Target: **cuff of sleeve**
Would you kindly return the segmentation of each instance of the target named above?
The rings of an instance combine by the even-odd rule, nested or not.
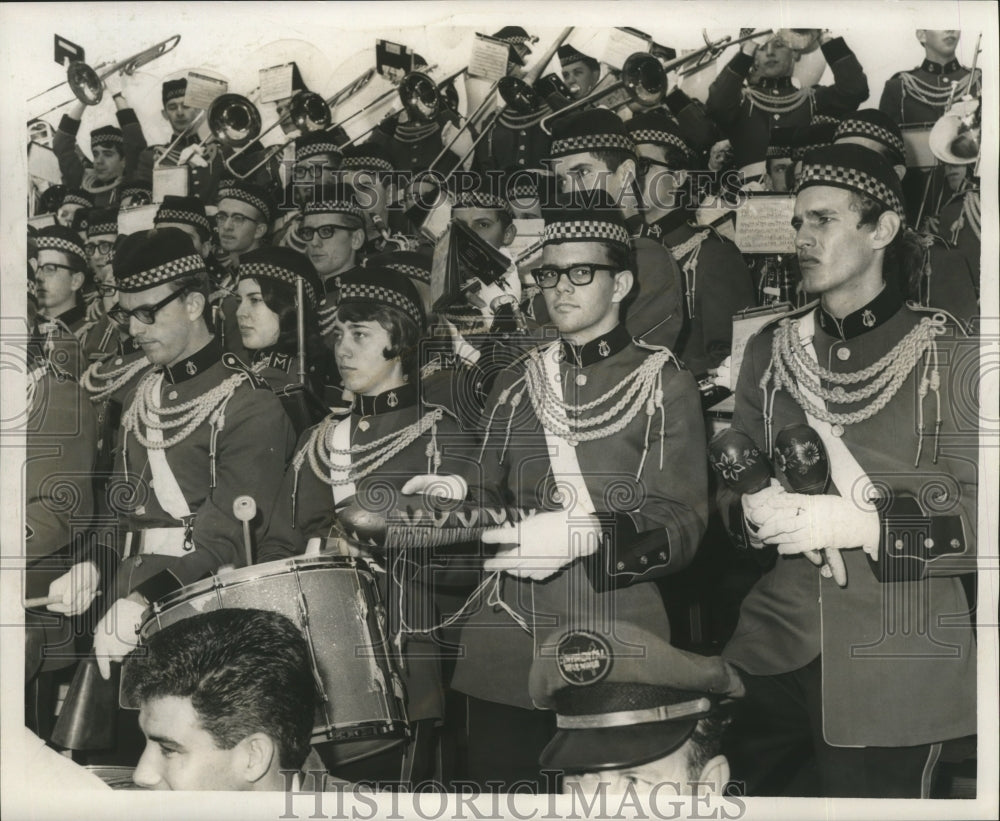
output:
[[[929,563],[942,556],[961,554],[966,551],[966,540],[961,517],[956,515],[940,516],[926,516],[915,498],[909,497],[899,497],[894,500],[887,510],[880,514],[880,537],[877,562],[868,557],[870,566],[879,582],[916,581],[923,579],[926,575]]]
[[[821,45],[821,49],[826,59],[828,64],[830,64],[853,54],[842,37],[836,37]]]
[[[180,580],[168,570],[163,570],[136,586],[135,591],[141,594],[151,604],[174,592],[184,586]]]
[[[586,560],[585,569],[589,579],[595,590],[617,589],[648,578],[651,572],[662,569],[669,563],[670,555],[669,541],[665,529],[659,528],[642,533],[638,532],[633,521],[626,513],[596,513],[601,531],[601,547]]]
[[[741,51],[728,63],[728,68],[741,77],[746,77],[753,65],[754,58],[750,55],[746,54]]]
[[[61,119],[58,128],[58,130],[75,137],[78,133],[81,124],[81,120],[73,119],[68,115],[64,114]]]
[[[129,125],[138,124],[137,116],[133,108],[126,108],[117,111],[116,114],[119,124],[123,127]]]

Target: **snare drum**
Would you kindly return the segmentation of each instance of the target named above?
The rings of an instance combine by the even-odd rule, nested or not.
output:
[[[144,642],[161,629],[202,612],[227,608],[252,608],[281,613],[297,625],[309,644],[319,696],[312,742],[402,738],[407,734],[404,687],[392,661],[385,630],[385,615],[374,574],[364,560],[348,557],[317,556],[293,558],[227,571],[177,591],[153,605],[153,613],[143,623],[138,634]]]

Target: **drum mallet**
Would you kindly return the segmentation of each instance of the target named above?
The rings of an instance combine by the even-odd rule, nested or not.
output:
[[[235,518],[243,523],[243,531],[246,565],[249,566],[253,563],[252,554],[252,548],[249,522],[256,516],[257,510],[255,501],[250,495],[242,495],[234,499],[233,506],[233,514]]]

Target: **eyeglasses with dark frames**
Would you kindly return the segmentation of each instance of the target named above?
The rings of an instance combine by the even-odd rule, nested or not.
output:
[[[260,221],[246,215],[237,213],[230,213],[222,211],[218,211],[214,216],[215,221],[217,225],[222,225],[229,221],[233,223],[236,228],[240,228],[248,222],[259,223]]]
[[[614,274],[618,269],[603,264],[587,263],[578,263],[564,268],[552,266],[545,266],[532,269],[531,274],[538,286],[544,289],[555,288],[564,274],[573,286],[585,286],[592,282],[597,271],[604,270]]]
[[[318,226],[298,226],[297,231],[299,238],[306,242],[310,242],[317,233],[322,240],[330,239],[335,236],[337,230],[347,231],[349,232],[360,229],[337,224],[325,224]]]
[[[86,254],[91,257],[98,253],[106,256],[110,254],[114,247],[114,242],[102,241],[97,243],[88,243],[84,246]]]
[[[112,320],[122,326],[127,326],[133,317],[143,324],[150,325],[154,324],[158,312],[171,302],[189,292],[183,289],[176,291],[154,305],[144,306],[131,310],[127,310],[118,305],[110,309],[108,313]]]

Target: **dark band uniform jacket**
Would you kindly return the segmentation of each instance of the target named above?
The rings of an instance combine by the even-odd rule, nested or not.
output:
[[[981,87],[981,72],[977,69],[976,77],[970,79],[970,70],[962,66],[954,59],[943,65],[925,59],[920,66],[910,70],[897,72],[885,83],[878,107],[884,113],[900,125],[922,123],[933,124],[944,114],[954,85],[958,84],[954,97],[957,102],[967,92],[978,98]]]
[[[457,661],[452,687],[476,698],[531,709],[527,677],[539,647],[574,618],[601,623],[599,614],[636,623],[665,634],[668,621],[657,586],[643,583],[684,568],[694,556],[707,519],[707,480],[702,454],[705,432],[694,378],[665,350],[636,346],[622,325],[579,348],[558,340],[538,350],[558,345],[559,384],[552,384],[560,399],[573,404],[589,403],[612,389],[640,378],[636,370],[651,361],[646,378],[662,380],[662,406],[657,404],[657,393],[626,423],[629,405],[598,426],[609,435],[575,446],[580,471],[604,531],[614,536],[591,556],[574,561],[546,581],[536,582],[501,573],[498,580],[501,605],[487,604],[466,618],[460,635],[465,654]],[[556,490],[546,438],[523,382],[528,363],[524,360],[498,376],[484,411],[487,439],[483,462],[484,474],[500,473],[507,504],[520,510],[555,511],[562,509]],[[526,632],[510,614],[515,612],[534,633]],[[615,424],[625,424],[619,432],[609,431]],[[607,411],[607,403],[593,413]]]
[[[740,52],[735,56],[712,83],[706,105],[708,112],[728,135],[732,143],[737,168],[764,162],[771,131],[777,127],[810,125],[820,117],[838,118],[855,110],[868,97],[869,91],[866,76],[857,58],[841,37],[828,40],[821,48],[834,77],[834,85],[799,89],[793,85],[790,77],[762,78],[758,86],[747,88],[743,84],[754,64],[754,57]]]
[[[834,746],[912,746],[976,733],[976,649],[965,595],[957,574],[974,571],[976,542],[977,442],[975,405],[962,415],[963,380],[978,373],[977,346],[940,318],[946,333],[937,337],[941,398],[940,456],[934,464],[935,395],[932,389],[924,401],[925,433],[918,467],[921,361],[909,372],[896,395],[868,419],[843,426],[843,442],[889,505],[880,514],[882,533],[878,562],[872,562],[861,549],[841,551],[847,572],[847,587],[840,589],[803,556],[780,558],[744,599],[736,632],[723,652],[726,659],[753,675],[779,674],[801,668],[822,654],[823,736]],[[907,307],[889,286],[870,303],[839,321],[813,305],[799,311],[797,318],[816,313],[815,334],[811,342],[820,366],[839,373],[860,371],[881,359],[922,322],[934,320],[933,310]],[[769,453],[761,381],[772,358],[772,345],[778,323],[772,323],[751,340],[739,376],[733,425]],[[772,432],[805,421],[804,411],[783,388],[774,395]],[[894,565],[888,551],[919,555]],[[902,579],[906,570],[914,580],[880,581],[878,574]],[[870,399],[844,407],[851,412],[871,405]],[[826,493],[851,493],[832,484]]]
[[[45,338],[44,345],[51,361],[61,370],[70,374],[77,380],[89,364],[86,352],[97,322],[89,318],[86,305],[80,301],[74,307],[54,318],[48,319],[40,315],[37,318],[37,333]]]
[[[127,398],[123,415],[122,458],[119,462],[122,497],[128,492],[129,503],[122,517],[122,532],[134,531],[118,579],[119,597],[137,589],[151,601],[202,578],[227,563],[238,567],[246,565],[242,523],[233,515],[233,500],[247,494],[255,500],[258,512],[253,528],[263,528],[271,517],[272,506],[285,467],[294,447],[294,430],[279,401],[261,379],[213,340],[196,354],[171,367],[157,368],[147,373]],[[155,486],[151,487],[151,455],[127,424],[137,396],[147,401],[160,381],[158,392],[162,410],[203,401],[218,409],[177,442],[161,451],[192,515],[184,519],[165,511]],[[171,532],[143,538],[140,530],[172,528]],[[151,431],[140,415],[136,425],[145,438]],[[167,443],[179,432],[175,426],[162,432]],[[151,545],[160,553],[141,553]]]
[[[350,448],[362,448],[387,437],[396,437],[431,416],[437,417],[433,429],[429,427],[370,473],[355,480],[356,496],[342,500],[342,508],[352,504],[371,512],[387,515],[396,510],[422,507],[422,496],[402,496],[401,487],[414,476],[431,473],[461,475],[472,488],[480,483],[475,440],[461,431],[456,421],[441,410],[421,403],[416,387],[409,385],[372,396],[355,395],[349,416]],[[340,418],[332,415],[304,433],[275,500],[275,511],[268,530],[262,539],[259,554],[262,562],[304,553],[309,539],[336,536],[337,514],[329,470],[317,477],[307,452],[317,445],[329,460],[331,439]],[[418,634],[404,637],[405,670],[401,672],[408,691],[407,710],[410,721],[443,717],[443,695],[437,648],[432,639]],[[415,550],[404,555],[389,551],[384,569],[403,578],[403,611],[409,624],[426,630],[436,623],[431,591],[435,573],[430,554]],[[378,573],[381,591],[392,625],[398,624],[399,583],[390,583],[386,573]],[[437,466],[433,455],[435,441],[441,457]],[[316,466],[324,471],[321,456]]]
[[[116,115],[121,131],[118,144],[124,155],[125,163],[123,176],[110,182],[99,182],[93,169],[85,166],[77,147],[77,136],[82,122],[64,113],[53,136],[52,148],[58,159],[63,182],[69,188],[82,188],[93,197],[95,207],[105,207],[117,201],[117,190],[123,179],[129,179],[135,175],[141,153],[146,147],[146,140],[141,126],[133,109],[126,108],[117,110]],[[98,135],[92,134],[92,141]]]

